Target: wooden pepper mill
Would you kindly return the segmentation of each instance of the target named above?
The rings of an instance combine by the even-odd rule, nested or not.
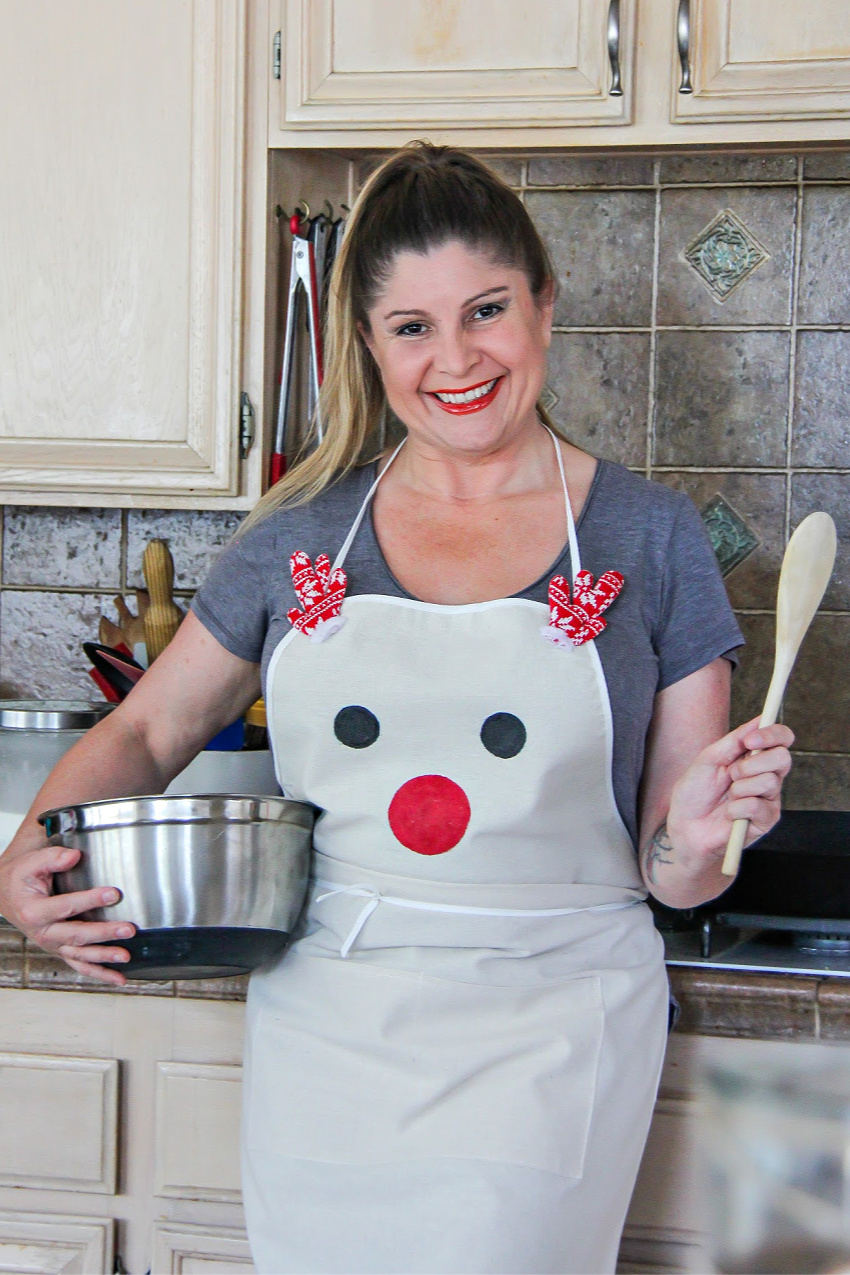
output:
[[[167,544],[164,540],[156,539],[148,543],[143,555],[143,571],[150,598],[150,605],[144,616],[145,638],[149,664],[153,662],[174,637],[183,617],[182,613],[173,600],[173,578],[174,572],[173,559]]]

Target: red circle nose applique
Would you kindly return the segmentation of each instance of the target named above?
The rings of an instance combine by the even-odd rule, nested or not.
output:
[[[463,789],[453,781],[440,775],[424,775],[409,780],[398,789],[390,804],[388,814],[390,826],[397,839],[407,848],[417,853],[428,855],[442,854],[453,848],[462,838],[467,828],[471,812],[469,801]]]

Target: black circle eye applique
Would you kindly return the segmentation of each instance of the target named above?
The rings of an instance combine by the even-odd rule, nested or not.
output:
[[[484,721],[480,733],[481,740],[485,748],[495,756],[506,759],[516,756],[523,748],[527,739],[526,729],[522,721],[515,715],[507,712],[498,712],[490,716]]]
[[[350,705],[339,710],[334,720],[334,734],[341,743],[348,747],[358,749],[369,747],[378,739],[380,732],[380,724],[375,714],[363,706]]]

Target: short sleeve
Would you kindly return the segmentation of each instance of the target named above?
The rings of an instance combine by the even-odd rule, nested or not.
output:
[[[699,513],[691,501],[684,497],[672,526],[665,561],[659,617],[654,636],[654,643],[659,665],[658,689],[662,690],[701,668],[722,655],[736,662],[733,652],[745,643],[728,599],[714,551]]]
[[[268,520],[244,535],[236,537],[223,551],[191,603],[191,609],[207,630],[231,653],[249,662],[261,662],[264,641],[269,625],[269,572],[273,557],[273,532]]]

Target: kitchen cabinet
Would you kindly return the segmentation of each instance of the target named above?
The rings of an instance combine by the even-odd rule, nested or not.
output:
[[[253,1271],[241,1202],[238,1150],[244,1005],[234,1002],[129,994],[6,990],[0,991],[0,1270],[103,1275],[114,1268],[116,1255],[133,1275],[152,1270],[158,1275],[198,1272],[247,1275]]]
[[[243,1003],[157,995],[3,989],[0,998],[0,1269],[100,1275],[112,1269],[115,1253],[133,1275],[152,1269],[158,1275],[198,1272],[247,1275],[253,1271],[241,1203],[239,1148],[244,1007]],[[705,1237],[703,1162],[699,1138],[699,1073],[706,1060],[752,1067],[753,1040],[674,1033],[670,1038],[652,1126],[621,1242],[620,1273],[703,1271],[709,1269]],[[805,1041],[800,1051],[843,1048]]]
[[[246,389],[261,410],[263,274],[256,264],[265,231],[265,136],[251,124],[265,115],[265,76],[253,74],[249,43],[254,15],[246,0],[151,0],[117,5],[110,0],[79,0],[71,6],[47,0],[0,0],[0,111],[4,120],[0,146],[0,489],[3,502],[69,504],[235,507],[260,493],[260,460],[240,459],[240,398]]]
[[[635,0],[527,0],[520,13],[514,0],[404,0],[285,0],[282,13],[280,123],[283,130],[322,129],[404,128],[414,133],[436,126],[489,128],[618,124],[630,120]],[[612,78],[607,31],[612,22],[617,29],[619,67],[625,88]]]
[[[401,0],[269,0],[269,142],[272,147],[393,147],[417,136],[483,149],[782,143],[846,139],[850,104],[850,9],[845,0],[659,0],[638,4],[628,0],[531,0],[519,7],[508,0]],[[621,97],[614,95],[608,37],[618,18]],[[684,55],[693,91],[681,93]]]
[[[675,83],[672,97],[674,122],[753,121],[846,118],[850,115],[850,6],[843,0],[747,0],[692,0],[684,8],[690,24],[690,69],[693,93],[680,93]]]

